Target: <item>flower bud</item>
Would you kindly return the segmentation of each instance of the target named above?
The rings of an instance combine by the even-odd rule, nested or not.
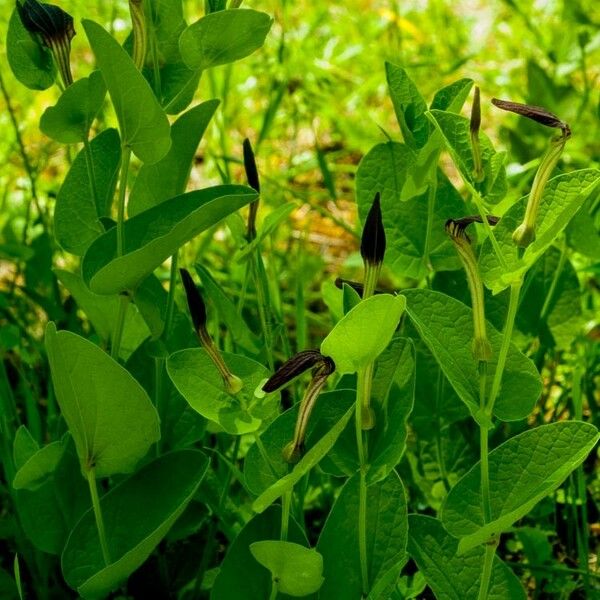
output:
[[[248,185],[260,194],[260,182],[254,154],[250,141],[246,138],[243,143],[243,152],[244,166]],[[250,241],[256,238],[256,218],[258,207],[258,199],[250,204],[247,228],[247,239]]]
[[[71,40],[75,35],[73,17],[59,7],[51,4],[42,3],[37,0],[25,0],[22,4],[18,0],[16,6],[21,21],[26,30],[40,38],[42,42],[51,52],[64,84],[67,88],[73,81],[70,65]]]
[[[304,448],[306,433],[309,419],[319,396],[328,378],[335,370],[335,364],[330,358],[320,355],[320,360],[315,369],[311,380],[305,391],[304,396],[300,404],[299,410],[292,441],[287,444],[282,451],[282,455],[285,461],[292,463],[296,462],[301,458]]]
[[[362,234],[360,251],[363,259],[366,265],[371,265],[378,266],[383,263],[386,246],[386,238],[383,225],[380,201],[380,193],[376,192],[373,202],[366,219]]]
[[[471,113],[470,126],[470,131],[472,151],[474,165],[473,176],[476,182],[480,183],[484,180],[484,175],[481,148],[479,137],[479,133],[481,122],[480,91],[476,85],[474,91],[474,96]]]
[[[189,273],[186,269],[180,269],[180,274],[186,294],[188,306],[191,315],[194,328],[202,345],[215,366],[218,370],[223,380],[226,391],[231,394],[236,394],[243,388],[243,383],[241,379],[232,373],[224,361],[218,349],[215,345],[206,328],[207,318],[206,307],[202,297]]]
[[[132,23],[133,35],[133,47],[132,58],[136,67],[141,71],[145,65],[148,43],[148,36],[146,20],[144,12],[144,0],[129,0],[129,6]]]
[[[492,349],[487,337],[486,328],[484,295],[483,286],[479,273],[476,258],[472,248],[470,239],[466,232],[466,228],[469,224],[483,221],[480,216],[476,215],[457,219],[449,219],[445,225],[446,231],[453,242],[465,271],[470,292],[473,317],[474,333],[472,348],[474,358],[480,363],[489,361],[492,354]],[[498,218],[490,215],[486,217],[489,224],[494,225],[498,222]]]
[[[554,114],[542,107],[519,103],[493,98],[492,103],[497,107],[507,111],[515,113],[535,121],[541,124],[549,127],[561,129],[563,137],[567,138],[571,135],[571,131],[569,125]]]

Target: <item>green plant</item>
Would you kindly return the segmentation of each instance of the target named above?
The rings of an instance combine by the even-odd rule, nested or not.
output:
[[[302,279],[296,288],[294,320],[281,298],[272,236],[295,207],[285,203],[267,214],[255,151],[247,138],[240,153],[248,185],[235,184],[224,166],[221,185],[185,192],[197,147],[220,103],[212,99],[189,108],[204,71],[242,59],[261,47],[272,23],[267,14],[214,0],[206,3],[206,15],[188,26],[179,0],[129,0],[132,32],[122,45],[99,24],[87,19],[82,24],[98,69],[73,81],[69,56],[73,20],[60,9],[29,0],[17,4],[8,33],[8,58],[15,77],[32,90],[48,89],[61,73],[60,98],[41,115],[40,130],[58,143],[81,146],[56,197],[53,220],[38,208],[46,238],[63,262],[53,273],[86,317],[78,320],[58,297],[56,317],[46,325],[43,350],[52,382],[43,408],[30,391],[22,405],[15,399],[3,361],[0,376],[2,396],[1,455],[8,510],[16,516],[10,538],[16,585],[20,596],[100,598],[110,595],[272,599],[288,596],[341,599],[419,597],[427,584],[437,598],[525,598],[525,588],[511,569],[528,568],[545,532],[520,523],[556,494],[557,503],[570,504],[575,518],[579,571],[566,569],[590,598],[599,579],[588,566],[586,459],[599,440],[590,396],[585,410],[583,368],[573,370],[571,419],[541,413],[545,360],[550,351],[570,350],[593,365],[598,352],[580,333],[580,285],[569,255],[596,212],[600,172],[593,168],[565,171],[552,178],[572,129],[548,110],[495,99],[493,104],[561,131],[541,158],[527,197],[511,198],[503,153],[486,137],[480,90],[475,88],[470,120],[459,115],[474,82],[463,78],[439,90],[429,106],[404,68],[386,63],[388,87],[403,142],[389,134],[363,157],[355,174],[363,280],[322,289],[335,323],[319,327],[319,349],[306,349]],[[225,280],[218,278],[205,250],[223,224],[236,254],[226,258]],[[518,561],[507,561],[506,541],[520,540],[525,550]],[[157,276],[168,262],[167,289]],[[178,264],[191,261],[196,276]],[[48,38],[51,28],[64,37]]]

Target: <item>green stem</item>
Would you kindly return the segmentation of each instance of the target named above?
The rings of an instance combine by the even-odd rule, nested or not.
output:
[[[563,236],[561,243],[561,252],[558,264],[553,275],[553,278],[540,313],[540,321],[544,322],[549,312],[550,306],[552,301],[563,269],[566,262],[567,245],[565,236]]]
[[[287,541],[289,528],[290,513],[293,491],[293,489],[284,493],[282,500],[281,532],[280,537],[281,541]]]
[[[163,334],[164,341],[168,341],[172,325],[174,313],[174,303],[178,269],[178,252],[174,253],[171,258],[170,274],[165,319],[165,324]]]
[[[111,343],[111,356],[114,360],[118,361],[119,354],[122,338],[127,310],[130,298],[128,293],[120,294],[119,301],[119,306]]]
[[[104,525],[98,493],[95,474],[95,468],[93,467],[87,471],[87,479],[90,492],[95,519],[103,557],[105,565],[108,566],[111,562]]]
[[[492,572],[493,562],[495,556],[495,552],[499,541],[495,539],[489,541],[485,546],[485,551],[482,572],[481,580],[478,597],[478,600],[487,600],[490,581]]]
[[[118,204],[117,225],[117,256],[119,257],[123,255],[124,248],[125,244],[123,226],[124,220],[127,182],[129,166],[131,155],[131,151],[129,147],[122,146],[122,155],[120,175]]]
[[[252,272],[255,285],[257,300],[257,306],[263,332],[267,354],[267,359],[270,371],[274,370],[273,345],[273,336],[271,327],[270,316],[267,312],[270,305],[270,300],[268,297],[268,292],[262,259],[260,252],[260,246],[258,246],[254,257],[250,259],[252,263]]]
[[[523,280],[520,279],[512,283],[510,290],[510,295],[508,311],[504,327],[502,342],[495,371],[490,394],[487,404],[486,411],[488,415],[492,415],[495,402],[499,393],[505,365],[509,349],[517,311],[519,303],[519,298]]]
[[[94,204],[97,208],[99,206],[98,199],[98,195],[96,183],[96,179],[95,175],[91,145],[87,136],[86,136],[84,140],[84,151],[86,163],[86,167]]]
[[[362,591],[363,597],[367,598],[369,591],[368,558],[367,553],[367,495],[366,474],[365,469],[361,467],[359,487],[359,516],[358,520],[359,546],[359,551],[361,570]]]
[[[423,258],[424,266],[427,272],[429,271],[429,256],[433,226],[433,222],[437,189],[437,171],[434,171],[432,179],[429,186],[428,195],[428,206],[426,235],[425,240]]]
[[[366,481],[366,451],[363,438],[362,419],[362,406],[360,378],[364,373],[358,372],[359,380],[355,410],[355,424],[357,445],[357,449],[360,465],[359,501],[358,524],[359,552],[361,571],[362,592],[365,597],[368,595],[369,587],[368,567],[366,533],[367,492]]]
[[[479,424],[480,438],[480,454],[481,476],[481,490],[484,519],[485,524],[491,522],[491,505],[489,475],[489,467],[488,456],[489,452],[488,437],[488,428]],[[480,360],[479,365],[480,391],[480,407],[483,413],[485,409],[485,396],[487,376],[487,363]]]

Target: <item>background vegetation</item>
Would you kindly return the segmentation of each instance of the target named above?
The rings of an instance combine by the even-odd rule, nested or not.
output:
[[[566,171],[600,166],[600,17],[594,0],[520,2],[467,0],[314,2],[283,0],[256,0],[244,4],[274,16],[275,22],[264,47],[240,63],[211,70],[202,79],[196,99],[222,98],[222,103],[203,140],[192,171],[189,190],[219,183],[243,181],[242,139],[252,139],[261,175],[263,211],[260,218],[289,201],[295,208],[267,240],[266,266],[272,299],[287,341],[276,349],[278,362],[299,350],[318,346],[332,325],[331,291],[336,276],[360,281],[362,269],[353,180],[359,161],[375,143],[400,136],[385,82],[385,60],[404,66],[427,100],[441,87],[464,76],[474,79],[482,94],[482,126],[498,147],[508,151],[508,204],[527,192],[548,136],[541,128],[492,109],[489,99],[497,97],[544,106],[572,125],[573,137],[565,149],[561,168]],[[51,227],[54,200],[75,153],[41,135],[37,126],[43,110],[58,99],[58,88],[35,93],[18,84],[8,67],[4,47],[0,64],[0,342],[0,393],[18,408],[19,415],[39,441],[46,439],[43,418],[53,402],[42,332],[50,319],[61,327],[93,337],[93,329],[51,269],[73,267],[73,259],[54,242]],[[517,571],[534,597],[577,598],[598,590],[597,554],[600,549],[600,484],[594,451],[586,463],[584,494],[575,477],[550,500],[541,503],[499,550],[509,562],[524,561]],[[544,393],[530,424],[573,417],[572,391],[576,381],[584,396],[585,418],[600,425],[600,238],[592,228],[569,253],[581,287],[581,308],[568,326],[573,334],[568,344],[558,347],[528,340],[526,323],[519,333],[543,375]],[[239,299],[243,285],[243,267],[230,260],[238,248],[227,228],[219,228],[186,245],[182,263],[191,267],[202,252],[202,262],[232,299]],[[412,511],[439,506],[446,484],[436,462],[413,434],[401,467]],[[83,17],[94,18],[123,39],[129,29],[128,3],[72,0],[60,4],[74,16],[78,33],[73,42],[74,77],[89,75],[94,61],[78,21]],[[217,566],[231,539],[250,515],[250,499],[234,479],[231,498],[239,507],[218,530],[219,545],[207,569]],[[325,492],[306,496],[308,532],[313,542],[335,492],[328,477],[312,482]],[[1,510],[0,545],[2,567],[11,573],[16,522],[5,492]],[[470,434],[455,456],[456,474],[461,472],[461,459],[468,465],[477,442]],[[381,284],[392,290],[415,285],[384,269]],[[0,5],[0,38],[4,44],[12,3]],[[224,349],[231,348],[232,340],[212,317],[210,327]],[[416,594],[428,594],[407,574],[406,586]],[[462,182],[445,156],[445,168],[459,189]],[[197,2],[187,1],[187,15],[197,15]],[[251,326],[258,330],[256,311],[249,311]],[[212,530],[202,526],[199,533],[200,544]],[[169,276],[167,264],[160,274],[165,283]],[[595,575],[587,580],[585,562]],[[103,116],[111,124],[113,114]]]

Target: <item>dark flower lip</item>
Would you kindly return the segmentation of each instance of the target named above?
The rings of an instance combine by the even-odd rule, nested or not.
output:
[[[366,219],[362,234],[360,251],[363,259],[367,264],[379,265],[383,262],[386,248],[386,238],[383,223],[380,202],[380,193],[376,192],[373,202]]]
[[[306,350],[298,353],[281,365],[277,371],[269,378],[262,388],[264,392],[270,393],[275,391],[282,387],[306,371],[316,366],[321,366],[324,370],[322,374],[327,376],[334,372],[335,365],[332,359],[323,355],[317,350]]]
[[[480,215],[471,215],[473,216],[468,216],[457,219],[448,219],[445,224],[446,232],[453,238],[463,238],[470,242],[470,239],[466,232],[466,228],[473,223],[484,223]],[[500,218],[492,215],[486,215],[487,222],[492,226],[494,226],[499,222]]]
[[[260,193],[260,182],[254,152],[251,144],[248,138],[245,138],[243,144],[243,152],[244,166],[248,183],[251,188]]]
[[[475,135],[479,133],[481,122],[480,90],[479,87],[475,85],[474,91],[474,95],[471,113],[470,124],[470,129],[471,133]]]
[[[542,107],[493,98],[492,103],[497,107],[504,110],[515,113],[535,121],[541,124],[549,127],[561,129],[565,137],[570,136],[571,132],[569,125],[553,113]]]
[[[179,271],[185,290],[189,309],[194,327],[197,332],[206,328],[207,315],[206,311],[206,307],[202,297],[195,284],[189,272],[182,267]]]
[[[69,41],[74,37],[75,33],[74,24],[72,16],[56,5],[41,3],[36,0],[26,0],[22,5],[17,1],[16,6],[23,25],[30,33],[40,35],[47,46],[51,45],[52,41],[65,38]]]

